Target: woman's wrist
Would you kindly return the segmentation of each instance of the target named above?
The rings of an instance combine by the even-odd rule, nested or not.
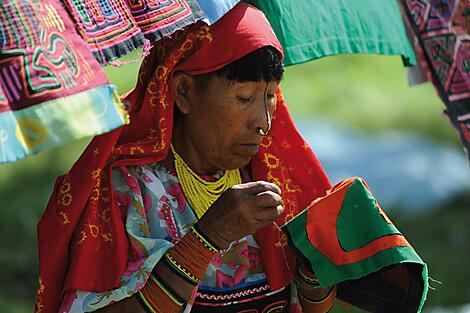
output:
[[[316,292],[325,291],[322,297],[318,297],[316,296],[312,298],[312,295],[308,296],[299,291],[299,300],[302,307],[303,311],[311,313],[325,313],[330,311],[334,304],[337,291],[337,284],[328,288],[321,288],[316,290]]]
[[[332,289],[331,287],[323,288],[321,287],[319,281],[314,273],[310,270],[308,268],[305,264],[299,263],[297,267],[297,271],[296,280],[298,288],[299,293],[307,299],[311,301],[320,301],[327,296],[328,296]]]
[[[224,250],[228,248],[231,242],[228,242],[230,241],[224,239],[213,225],[206,224],[204,219],[200,219],[194,226],[199,233],[208,241],[212,243],[219,250]]]

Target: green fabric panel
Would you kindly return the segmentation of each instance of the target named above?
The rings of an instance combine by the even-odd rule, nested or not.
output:
[[[293,247],[310,262],[312,269],[315,273],[322,287],[326,287],[347,280],[358,279],[390,265],[409,262],[419,264],[423,266],[422,276],[424,285],[424,289],[419,308],[416,312],[420,312],[425,302],[428,288],[428,277],[427,266],[418,255],[412,247],[398,247],[384,250],[371,257],[355,263],[343,265],[335,265],[325,256],[310,243],[305,229],[307,216],[307,210],[304,211],[286,224],[282,229],[286,232]]]
[[[320,1],[304,0],[287,1],[283,0],[257,0],[256,5],[264,12],[271,24],[284,49],[285,55],[284,65],[289,65],[301,63],[331,55],[344,54],[367,54],[402,55],[406,66],[416,64],[414,53],[406,35],[398,4],[395,0],[324,0]]]
[[[381,237],[392,234],[401,234],[397,228],[393,224],[389,224],[380,213],[375,199],[360,179],[357,179],[348,189],[344,198],[342,206],[336,224],[338,239],[342,248],[346,251],[352,251],[362,247],[374,240]]]

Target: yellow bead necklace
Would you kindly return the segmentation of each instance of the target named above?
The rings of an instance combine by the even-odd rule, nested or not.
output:
[[[198,218],[199,219],[224,191],[237,184],[242,183],[239,169],[231,170],[226,170],[222,176],[217,181],[209,182],[203,179],[191,169],[188,165],[175,150],[171,143],[171,150],[174,156],[174,161],[176,172],[184,194],[187,200]]]

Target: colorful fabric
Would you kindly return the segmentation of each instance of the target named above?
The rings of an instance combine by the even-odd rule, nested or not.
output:
[[[143,0],[131,1],[105,0],[97,2],[78,0],[66,0],[65,3],[71,15],[76,22],[79,31],[97,60],[103,65],[123,56],[139,47],[143,47],[146,41],[154,42],[202,19],[208,23],[213,23],[235,5],[239,1],[231,0],[216,1],[212,0],[197,1],[193,0],[173,0],[161,1]]]
[[[470,2],[466,0],[439,1],[435,0],[402,0],[405,16],[413,34],[416,38],[416,46],[420,62],[424,71],[435,86],[446,107],[445,113],[460,135],[461,140],[470,160]]]
[[[165,258],[165,254],[190,231],[197,219],[195,213],[185,198],[180,184],[175,172],[166,169],[157,163],[138,167],[125,167],[115,168],[112,172],[113,186],[117,204],[126,214],[126,233],[131,242],[128,262],[117,288],[103,292],[92,292],[84,290],[71,290],[62,302],[61,312],[72,312],[76,313],[92,311],[122,299],[142,288],[157,262]],[[203,296],[208,293],[233,294],[233,298],[218,298],[218,303],[227,305],[250,297],[240,297],[247,288],[257,291],[258,296],[271,292],[262,263],[260,247],[251,235],[232,243],[227,251],[219,252],[212,258],[204,276],[198,284],[198,294],[195,299],[199,304],[210,303],[213,297]],[[254,287],[260,285],[268,287]]]
[[[427,267],[400,232],[387,217],[373,197],[364,181],[360,178],[351,178],[338,183],[323,197],[316,199],[310,206],[284,226],[283,230],[287,233],[293,248],[297,250],[301,257],[308,260],[319,281],[321,286],[328,286],[351,280],[357,280],[380,271],[389,266],[399,264],[415,264],[421,269],[417,276],[420,282],[419,292],[414,295],[415,301],[408,298],[408,302],[390,303],[388,309],[383,311],[410,312],[420,312],[426,299],[427,287]],[[396,279],[397,286],[405,279],[409,279],[408,274],[391,276],[392,284]],[[406,292],[410,291],[409,283],[405,283],[403,299],[407,296]],[[369,293],[367,302],[374,302],[374,293]],[[384,289],[386,283],[376,285]]]
[[[128,1],[106,0],[101,1],[51,0],[30,1],[8,0],[0,3],[0,163],[12,162],[51,147],[63,144],[73,140],[108,132],[128,122],[127,114],[100,67],[142,46],[150,47],[150,42],[155,41],[199,20],[212,24],[235,5],[239,0],[208,0]]]
[[[127,123],[127,114],[116,94],[114,87],[110,86],[98,63],[89,52],[87,46],[74,30],[73,23],[64,10],[60,1],[51,0],[27,1],[9,0],[0,2],[0,163],[12,162],[45,149],[65,143],[75,139],[105,133]]]
[[[245,4],[239,4],[211,27],[199,24],[183,32],[176,32],[170,40],[160,39],[143,63],[136,88],[126,99],[130,106],[131,124],[102,136],[95,137],[70,172],[58,178],[47,208],[38,226],[40,270],[40,281],[36,304],[36,312],[55,312],[60,304],[71,291],[77,290],[100,292],[117,288],[133,255],[129,250],[129,238],[126,232],[126,211],[119,206],[110,180],[111,170],[119,166],[140,166],[161,161],[169,152],[173,120],[173,97],[170,86],[173,72],[182,71],[193,75],[207,73],[218,69],[263,46],[272,46],[281,52],[281,47],[267,21],[261,12]],[[258,155],[253,158],[251,165],[251,176],[253,180],[264,180],[276,183],[282,190],[286,210],[276,223],[281,226],[314,199],[323,195],[330,185],[321,165],[309,147],[296,130],[279,89],[277,93],[277,107],[274,114],[272,129],[262,142]],[[273,224],[255,233],[255,237],[260,247],[262,259],[270,261],[265,264],[265,270],[271,289],[276,290],[286,286],[292,281],[292,273],[288,270],[294,267],[295,257],[287,251],[282,251],[287,245],[287,238]],[[149,270],[156,264],[156,259],[141,256]],[[171,247],[166,240],[162,247]],[[145,283],[145,275],[140,280]]]
[[[202,292],[198,292],[195,303],[191,308],[191,313],[216,313],[220,312],[229,313],[265,313],[288,312],[290,292],[288,287],[273,292],[269,292],[269,286],[257,284],[245,287],[246,288],[235,290],[219,290],[213,291],[208,288]]]
[[[395,1],[357,0],[328,0],[322,1],[300,0],[294,1],[272,0],[257,0],[256,4],[266,15],[282,45],[285,53],[284,65],[289,65],[301,63],[331,55],[344,54],[369,54],[402,55],[405,65],[414,65],[415,61],[413,50],[406,36],[405,30],[398,6]]]

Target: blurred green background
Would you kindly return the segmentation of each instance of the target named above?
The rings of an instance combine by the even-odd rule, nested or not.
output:
[[[399,129],[417,133],[460,149],[457,135],[442,114],[443,106],[430,84],[408,88],[406,71],[399,57],[369,56],[335,56],[287,68],[283,86],[286,98],[294,116],[327,118],[344,125],[350,125],[374,133],[389,129]],[[90,139],[85,139],[12,164],[0,165],[0,193],[2,217],[0,221],[0,277],[4,277],[0,286],[0,312],[20,313],[33,311],[37,274],[37,258],[36,225],[46,204],[56,176],[66,171],[84,149]],[[409,240],[429,266],[431,277],[442,281],[442,285],[432,284],[437,290],[430,290],[425,312],[429,312],[432,307],[443,307],[450,308],[447,312],[458,312],[452,308],[470,303],[470,272],[466,268],[470,255],[470,196],[462,193],[437,210],[410,216],[403,210],[390,214],[398,227],[405,233]],[[116,84],[120,93],[127,91],[134,85],[138,63],[105,69],[112,82]],[[340,305],[335,312],[346,312]],[[135,59],[138,55],[132,55],[126,59]]]

